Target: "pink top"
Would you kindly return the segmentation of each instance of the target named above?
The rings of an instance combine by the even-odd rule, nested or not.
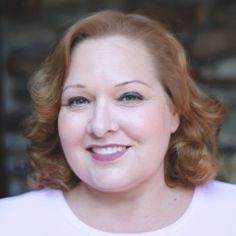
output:
[[[236,236],[236,185],[228,184],[216,181],[211,181],[204,185],[196,188],[191,204],[182,216],[175,222],[167,227],[156,231],[143,233],[111,233],[98,230],[84,223],[76,217],[68,206],[61,191],[57,190],[46,189],[38,191],[33,191],[14,197],[7,198],[0,200],[0,235],[9,236],[59,236],[77,236],[81,235],[86,236],[151,236],[200,236],[220,236],[224,235],[231,236]]]

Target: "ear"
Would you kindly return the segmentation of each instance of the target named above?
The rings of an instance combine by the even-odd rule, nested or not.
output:
[[[180,116],[178,112],[177,113],[176,108],[172,101],[170,97],[168,95],[167,99],[168,97],[168,105],[170,109],[171,121],[170,128],[171,134],[175,133],[178,128],[180,124]]]
[[[174,111],[172,114],[171,125],[171,132],[172,134],[175,133],[178,128],[180,124],[180,118],[178,113]]]

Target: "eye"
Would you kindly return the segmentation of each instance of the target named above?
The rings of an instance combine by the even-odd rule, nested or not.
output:
[[[73,97],[69,98],[69,99],[67,103],[65,106],[72,107],[70,108],[80,107],[90,103],[90,101],[86,98],[82,96],[75,96],[77,97]]]
[[[118,101],[122,101],[126,103],[129,103],[136,102],[144,100],[144,97],[140,94],[136,92],[127,92],[123,94],[118,98]]]

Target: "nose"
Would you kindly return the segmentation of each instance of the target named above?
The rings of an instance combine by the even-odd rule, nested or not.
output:
[[[118,130],[118,124],[115,118],[114,112],[111,111],[111,108],[107,103],[103,102],[99,102],[94,105],[94,106],[91,112],[91,116],[89,117],[87,127],[87,132],[92,135],[93,135],[98,138],[101,138]]]

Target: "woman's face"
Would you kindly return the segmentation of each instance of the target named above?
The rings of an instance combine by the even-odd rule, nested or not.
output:
[[[58,123],[59,135],[66,159],[74,173],[85,183],[91,187],[101,191],[108,191],[112,192],[128,190],[140,186],[144,183],[149,183],[159,181],[164,182],[164,159],[168,146],[171,133],[175,132],[179,123],[179,117],[175,114],[173,106],[158,79],[158,68],[154,68],[151,57],[143,44],[139,41],[133,41],[121,36],[109,36],[99,39],[88,39],[77,45],[73,51],[68,75],[65,82],[62,97],[62,104],[59,114]]]

